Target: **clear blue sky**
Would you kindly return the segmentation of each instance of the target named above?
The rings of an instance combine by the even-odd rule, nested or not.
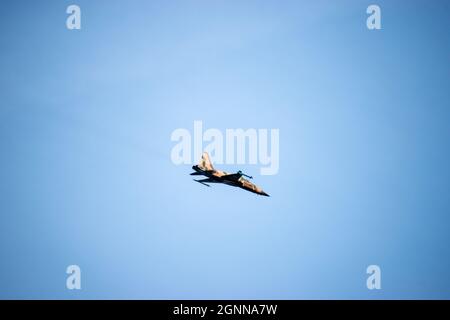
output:
[[[0,208],[0,298],[38,298],[251,299],[355,298],[359,299],[450,298],[450,174],[449,1],[83,1],[12,1],[1,5],[0,96],[1,197]],[[222,185],[207,188],[192,181],[190,166],[174,166],[170,160],[170,133],[177,128],[192,128],[194,120],[202,120],[206,128],[280,128],[280,170],[276,176],[259,176],[259,166],[222,166],[227,171],[243,170],[255,176],[255,181],[271,195],[270,199]],[[369,31],[366,26],[366,7],[374,2],[382,9],[382,31]],[[82,30],[66,30],[66,7],[75,2],[82,9]],[[78,264],[82,271],[82,291],[65,289],[67,265]],[[373,263],[382,269],[382,291],[371,291],[366,288],[366,268]]]

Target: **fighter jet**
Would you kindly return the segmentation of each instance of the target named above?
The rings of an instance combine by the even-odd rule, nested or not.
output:
[[[210,160],[208,153],[204,152],[201,159],[199,164],[192,167],[195,172],[194,172],[189,175],[203,175],[208,178],[199,180],[194,179],[194,181],[198,182],[206,186],[211,187],[206,183],[223,183],[231,186],[238,187],[257,194],[265,196],[270,196],[260,188],[243,177],[246,177],[252,179],[254,178],[239,171],[237,173],[229,174],[223,171],[215,170]]]

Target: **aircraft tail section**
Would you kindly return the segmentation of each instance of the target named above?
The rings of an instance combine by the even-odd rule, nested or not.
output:
[[[202,155],[200,162],[198,166],[203,170],[205,170],[209,171],[214,170],[214,169],[211,162],[209,155],[207,152],[204,152]]]

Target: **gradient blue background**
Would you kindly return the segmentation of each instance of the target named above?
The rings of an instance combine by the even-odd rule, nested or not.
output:
[[[450,298],[450,174],[449,1],[76,1],[10,1],[1,5],[0,96],[1,197],[0,208],[0,298],[38,298],[253,299],[354,298],[359,299]],[[280,170],[276,176],[259,176],[259,166],[222,166],[227,171],[242,169],[255,176],[255,182],[272,195],[269,199],[222,185],[207,188],[191,181],[189,165],[175,166],[170,159],[170,133],[177,128],[192,129],[194,120],[202,120],[205,128],[280,128]],[[382,31],[371,31],[366,28],[366,7],[375,2],[382,9]],[[82,269],[82,291],[66,290],[66,266],[77,263]],[[66,7],[75,2],[82,9],[82,30],[66,30]],[[382,267],[382,291],[366,289],[366,267],[372,263]]]

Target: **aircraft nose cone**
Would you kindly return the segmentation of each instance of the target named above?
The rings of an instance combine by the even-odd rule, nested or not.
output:
[[[265,196],[270,197],[270,195],[263,191],[261,191],[261,195]]]

